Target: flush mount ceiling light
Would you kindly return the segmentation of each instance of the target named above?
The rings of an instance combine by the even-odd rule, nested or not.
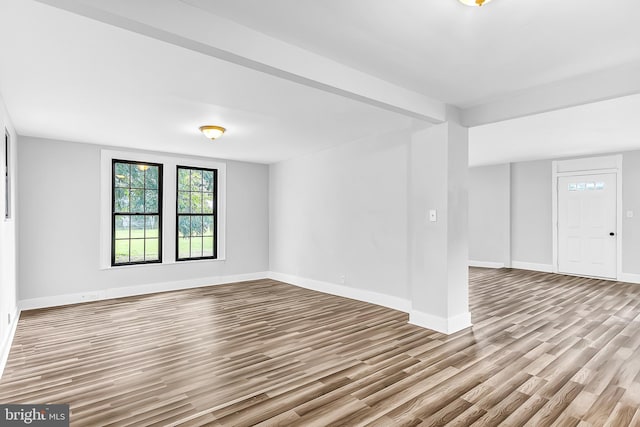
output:
[[[475,7],[479,7],[490,2],[492,0],[458,0],[465,5]]]
[[[214,140],[220,137],[226,130],[225,128],[220,126],[209,125],[207,126],[202,126],[199,128],[202,133],[208,138],[212,140]]]

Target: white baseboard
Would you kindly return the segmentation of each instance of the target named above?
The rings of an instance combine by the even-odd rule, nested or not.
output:
[[[497,269],[504,268],[505,264],[504,263],[494,262],[483,261],[469,260],[468,263],[470,267],[475,267],[488,268]]]
[[[451,334],[472,326],[470,312],[466,312],[459,315],[447,318],[436,316],[416,310],[411,310],[408,323],[446,334]]]
[[[13,340],[16,332],[16,330],[20,315],[20,311],[17,307],[12,314],[12,322],[10,325],[9,333],[5,341],[0,344],[0,378],[2,377],[8,358]]]
[[[264,279],[268,277],[268,272],[257,272],[253,273],[235,275],[219,276],[179,281],[165,282],[125,287],[118,287],[80,293],[68,294],[20,300],[18,304],[21,310],[27,310],[52,307],[85,302],[102,300],[171,291],[246,281]]]
[[[269,272],[269,278],[304,288],[370,303],[386,307],[405,312],[409,312],[411,308],[411,304],[410,300],[367,290],[342,285],[310,279],[292,275],[275,272]]]
[[[525,262],[517,261],[512,261],[512,268],[519,269],[535,271],[551,273],[553,272],[553,268],[551,264],[542,264]]]
[[[640,274],[625,273],[621,273],[617,279],[618,281],[623,282],[636,284],[640,284]]]
[[[409,299],[401,298],[362,289],[286,274],[275,272],[269,272],[269,278],[300,287],[334,295],[353,299],[378,305],[409,313],[409,323],[412,324],[446,334],[450,334],[472,326],[470,313],[468,312],[447,319],[411,309],[411,302]]]

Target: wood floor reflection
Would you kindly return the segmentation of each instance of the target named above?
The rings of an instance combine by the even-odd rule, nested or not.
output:
[[[470,302],[474,327],[449,336],[407,324],[407,315],[390,309],[307,290],[271,280],[256,281],[23,312],[0,387],[0,403],[69,403],[73,426],[210,425],[238,426],[253,425],[376,425],[380,426],[439,425],[548,425],[615,426],[640,425],[640,285],[636,285],[516,270],[470,269]]]

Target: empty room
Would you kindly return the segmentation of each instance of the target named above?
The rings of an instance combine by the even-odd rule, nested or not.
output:
[[[418,0],[0,0],[0,426],[581,426],[640,426],[640,1]]]

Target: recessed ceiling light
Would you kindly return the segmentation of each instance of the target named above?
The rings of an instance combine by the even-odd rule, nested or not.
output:
[[[214,140],[220,137],[226,130],[224,127],[211,125],[206,125],[208,126],[202,126],[199,128],[202,133],[208,138],[212,140]]]
[[[492,0],[458,0],[465,5],[475,7],[479,7],[490,2]]]

